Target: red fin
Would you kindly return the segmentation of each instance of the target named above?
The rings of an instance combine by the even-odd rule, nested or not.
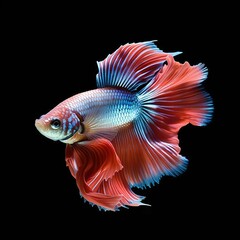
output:
[[[105,139],[98,139],[90,141],[66,146],[66,158],[67,164],[72,174],[76,179],[77,185],[82,196],[88,201],[98,206],[103,209],[115,211],[119,207],[126,205],[136,206],[144,204],[140,202],[142,198],[132,192],[127,182],[121,174],[122,165],[111,142]]]
[[[124,167],[123,171],[128,182],[133,186],[145,187],[155,183],[164,175],[178,175],[186,169],[187,159],[179,154],[180,152],[179,142],[177,134],[180,128],[189,123],[196,125],[204,125],[210,120],[213,108],[210,95],[203,91],[200,85],[207,75],[207,69],[201,64],[194,66],[190,66],[187,62],[183,64],[174,61],[173,56],[168,56],[167,59],[168,64],[164,66],[162,70],[158,72],[154,79],[142,89],[140,91],[138,97],[142,107],[142,111],[137,119],[133,122],[131,126],[120,131],[118,135],[114,138],[113,143],[117,153],[121,160]]]
[[[156,76],[148,87],[143,90],[139,98],[143,102],[143,106],[155,117],[159,118],[158,121],[163,121],[166,125],[171,124],[175,124],[179,128],[188,123],[201,126],[201,125],[205,125],[211,120],[213,109],[213,104],[210,95],[202,90],[201,83],[207,78],[207,68],[202,64],[191,66],[187,61],[183,64],[175,61],[170,54],[167,58],[167,65],[164,65],[163,69]]]

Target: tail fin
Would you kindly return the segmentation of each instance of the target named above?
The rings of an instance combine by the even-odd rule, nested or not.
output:
[[[174,61],[173,57],[169,55],[166,60],[167,64],[163,68],[148,85],[143,88],[139,93],[139,98],[143,107],[143,111],[147,114],[143,114],[141,121],[145,118],[152,118],[156,123],[156,117],[160,121],[165,123],[165,125],[174,125],[178,129],[188,123],[199,126],[206,125],[211,119],[213,108],[212,100],[209,94],[205,92],[201,86],[202,83],[207,77],[208,72],[206,67],[202,63],[192,67],[187,61],[183,64]]]
[[[167,64],[162,67],[150,82],[140,90],[137,95],[141,105],[141,112],[136,120],[127,129],[123,129],[113,141],[117,153],[121,160],[124,167],[123,171],[128,182],[133,186],[141,187],[149,186],[160,180],[161,176],[166,175],[176,176],[181,173],[186,169],[187,159],[179,154],[180,150],[178,136],[179,129],[189,123],[199,126],[206,125],[211,119],[213,108],[213,104],[210,95],[203,90],[201,84],[207,77],[207,69],[202,63],[195,66],[190,66],[188,62],[182,64],[175,61],[171,55],[167,55],[166,60]]]

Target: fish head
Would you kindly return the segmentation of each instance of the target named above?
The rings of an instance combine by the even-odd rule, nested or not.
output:
[[[83,130],[82,119],[81,115],[69,109],[65,108],[54,108],[54,109],[47,113],[48,114],[43,115],[38,119],[35,120],[35,125],[38,131],[43,135],[48,138],[52,140],[57,141],[67,142],[68,139],[73,139],[73,135],[74,136],[77,134],[82,134]],[[73,140],[75,141],[79,140],[79,136],[78,139]]]

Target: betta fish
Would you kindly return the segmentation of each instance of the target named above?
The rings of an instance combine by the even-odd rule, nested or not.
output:
[[[143,189],[154,186],[164,176],[177,176],[187,169],[188,159],[180,154],[178,134],[180,129],[188,124],[199,126],[207,125],[211,121],[213,110],[213,102],[211,96],[203,88],[202,83],[207,78],[208,70],[204,64],[190,65],[187,61],[183,63],[175,61],[175,57],[182,52],[166,53],[159,49],[154,41],[147,41],[122,45],[114,52],[106,57],[103,61],[97,62],[98,70],[96,77],[96,89],[78,93],[64,100],[47,113],[35,121],[35,126],[40,133],[51,140],[60,141],[66,144],[65,153],[66,165],[75,179],[78,190],[81,196],[92,205],[96,205],[101,210],[108,210],[115,211],[123,207],[150,205],[143,202],[144,196],[134,193],[133,188],[139,188]]]

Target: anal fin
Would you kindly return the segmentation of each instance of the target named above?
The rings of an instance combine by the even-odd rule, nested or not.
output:
[[[121,159],[122,163],[124,167],[122,171],[130,186],[144,188],[147,186],[150,187],[153,183],[158,183],[161,177],[165,175],[176,176],[182,173],[186,168],[188,161],[187,159],[179,154],[180,148],[178,145],[178,139],[176,134],[153,124],[150,126],[146,135],[143,129],[140,125],[136,125],[132,124],[126,128],[121,130],[117,136],[112,142],[118,155]]]

